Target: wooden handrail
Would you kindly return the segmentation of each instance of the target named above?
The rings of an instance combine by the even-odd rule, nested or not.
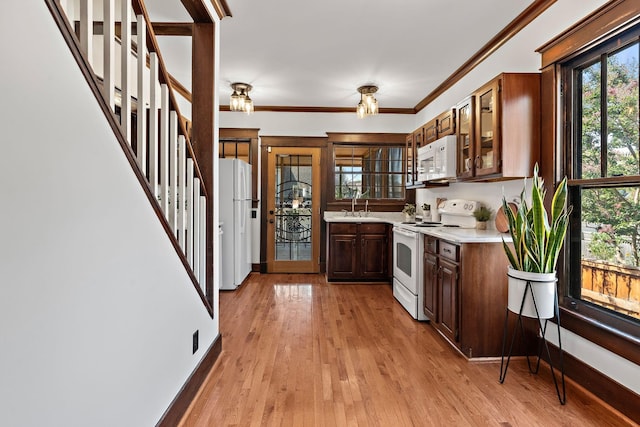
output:
[[[107,98],[98,77],[93,70],[90,60],[87,55],[90,40],[86,40],[84,50],[59,0],[44,0],[49,9],[83,74],[106,117],[134,172],[171,242],[195,288],[209,313],[213,318],[213,297],[211,280],[197,264],[204,265],[196,256],[200,250],[202,254],[207,254],[214,231],[206,228],[205,222],[202,235],[193,233],[198,230],[199,224],[194,222],[203,203],[209,205],[212,201],[208,193],[190,140],[185,121],[179,111],[172,85],[171,78],[164,65],[153,30],[149,25],[148,16],[142,0],[131,0],[131,6],[136,15],[141,15],[145,21],[147,49],[157,57],[158,67],[158,78],[150,84],[166,87],[165,92],[168,99],[168,116],[179,118],[172,127],[169,122],[163,124],[168,130],[175,129],[174,139],[168,138],[182,154],[176,158],[176,151],[160,152],[163,163],[173,159],[169,164],[173,173],[180,172],[180,184],[169,184],[167,196],[174,196],[179,188],[181,200],[192,200],[188,208],[184,206],[180,208],[175,202],[168,211],[162,209],[143,168],[147,158],[143,156],[139,159],[124,131],[113,109],[113,105]],[[160,140],[150,141],[148,135],[137,143],[142,155],[147,144],[158,144]],[[144,99],[139,99],[138,114],[145,114]],[[137,93],[128,95],[135,99],[145,94],[139,86]],[[199,192],[190,190],[193,182],[199,184]],[[90,39],[93,35],[84,27],[84,35]],[[187,231],[193,239],[187,243]],[[189,179],[193,164],[193,180]],[[193,255],[193,264],[187,257]],[[83,18],[85,23],[87,19],[86,13]],[[177,148],[184,143],[183,149]],[[146,73],[139,69],[137,73]],[[92,22],[90,12],[88,19]],[[202,215],[207,214],[204,208]],[[194,215],[186,215],[192,211]]]

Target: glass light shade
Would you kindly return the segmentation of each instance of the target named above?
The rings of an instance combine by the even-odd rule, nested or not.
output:
[[[360,118],[364,118],[366,115],[366,107],[362,100],[361,100],[357,106],[356,113],[357,111],[357,117]]]
[[[374,101],[374,99],[372,95],[370,94],[365,94],[364,97],[365,102],[367,106],[367,108],[370,108]]]
[[[241,97],[238,93],[234,91],[231,96],[230,101],[230,107],[231,111],[237,111],[241,109],[240,104],[241,106]],[[244,101],[243,98],[242,101]]]
[[[237,111],[244,111],[245,106],[246,96],[243,94],[245,93],[241,93],[238,98],[238,106]]]
[[[253,102],[249,96],[247,95],[244,100],[244,104],[243,109],[247,114],[252,114],[250,113],[254,112],[254,106]]]
[[[373,115],[377,115],[378,113],[378,103],[376,99],[374,97],[372,102],[369,107],[370,112],[369,114]]]

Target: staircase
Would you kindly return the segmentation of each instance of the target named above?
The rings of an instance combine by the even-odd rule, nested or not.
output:
[[[69,47],[93,92],[156,214],[209,314],[213,317],[213,281],[212,266],[213,232],[207,233],[207,223],[211,224],[212,200],[205,186],[205,180],[198,163],[187,126],[188,122],[180,113],[170,74],[166,70],[144,3],[140,0],[120,0],[116,11],[116,0],[85,0],[75,1],[45,0]]]

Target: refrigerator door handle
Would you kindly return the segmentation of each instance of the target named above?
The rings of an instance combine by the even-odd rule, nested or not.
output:
[[[240,233],[243,234],[245,233],[246,223],[247,210],[246,208],[247,202],[243,200],[242,200],[237,203],[240,203],[240,212],[241,210],[240,216],[241,220],[240,221]]]
[[[247,185],[247,178],[246,171],[244,167],[240,167],[239,170],[240,180],[240,185],[238,197],[241,200],[245,200],[248,198],[248,194],[246,193]]]

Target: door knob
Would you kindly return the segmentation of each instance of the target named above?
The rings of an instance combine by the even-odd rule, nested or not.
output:
[[[275,214],[274,213],[274,210],[270,210],[269,213],[271,215]]]
[[[274,219],[270,219],[269,222],[270,223],[274,223]]]

